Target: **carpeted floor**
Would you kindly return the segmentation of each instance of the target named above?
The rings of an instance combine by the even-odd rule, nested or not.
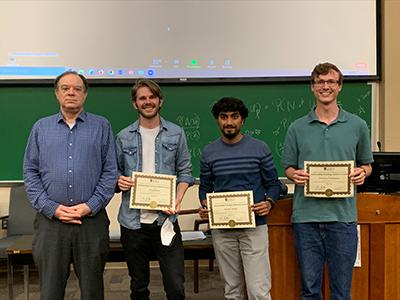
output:
[[[223,284],[220,278],[217,265],[213,271],[209,271],[207,266],[201,266],[199,273],[199,294],[193,293],[193,268],[188,263],[185,274],[186,280],[185,285],[186,295],[186,299],[191,300],[215,300],[224,299],[223,294]],[[120,300],[129,299],[129,276],[127,270],[123,264],[111,264],[107,264],[107,268],[104,275],[105,287],[105,300]],[[150,288],[152,300],[158,300],[165,299],[165,295],[163,290],[161,274],[157,266],[151,269],[151,279]],[[71,273],[66,290],[65,300],[80,300],[79,286],[74,272]],[[23,276],[22,269],[15,270],[14,285],[14,299],[19,300],[25,299],[23,292]],[[30,271],[29,300],[40,300],[37,272],[34,269]],[[0,299],[4,300],[8,299],[7,282],[6,267],[3,265],[0,275]]]

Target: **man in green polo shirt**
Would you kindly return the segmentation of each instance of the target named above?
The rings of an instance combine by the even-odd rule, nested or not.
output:
[[[294,236],[302,283],[301,299],[322,299],[321,293],[323,266],[327,262],[330,285],[331,299],[351,299],[351,290],[352,272],[357,250],[357,216],[356,197],[342,198],[317,198],[304,196],[304,185],[309,178],[309,174],[304,169],[304,161],[354,161],[354,168],[349,175],[351,182],[361,186],[372,171],[371,164],[373,160],[370,143],[369,130],[364,120],[344,110],[337,103],[337,97],[342,88],[343,76],[340,70],[334,65],[330,63],[324,63],[316,66],[311,75],[311,88],[316,100],[316,105],[313,110],[303,117],[292,123],[288,130],[285,141],[282,161],[286,176],[295,183],[292,218]]]

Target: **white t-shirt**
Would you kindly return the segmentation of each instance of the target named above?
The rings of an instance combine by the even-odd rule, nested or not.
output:
[[[155,139],[159,131],[160,127],[158,126],[155,128],[150,129],[140,126],[140,132],[142,140],[142,172],[147,173],[155,173]],[[140,222],[142,223],[151,224],[157,219],[158,215],[158,211],[152,210],[141,209]]]

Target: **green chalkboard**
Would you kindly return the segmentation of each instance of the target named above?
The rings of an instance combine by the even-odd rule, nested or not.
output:
[[[165,102],[161,112],[163,117],[180,125],[185,129],[192,157],[194,176],[199,177],[199,159],[202,148],[211,141],[219,137],[220,133],[215,121],[210,112],[213,104],[220,98],[224,96],[231,96],[241,98],[249,108],[250,114],[243,127],[243,131],[266,142],[273,152],[279,175],[284,176],[280,163],[284,137],[287,129],[291,122],[308,112],[314,106],[314,98],[308,83],[286,84],[267,84],[194,85],[168,85],[162,86],[165,98]],[[25,146],[29,133],[34,122],[41,117],[52,114],[58,111],[58,106],[52,87],[35,86],[0,87],[0,109],[1,113],[0,126],[1,137],[0,158],[0,181],[22,180],[22,163]],[[89,89],[89,94],[86,104],[86,110],[104,116],[110,120],[115,133],[137,119],[137,112],[131,107],[130,94],[130,86],[94,86]],[[366,83],[358,83],[353,82],[345,84],[338,99],[345,109],[360,116],[371,126],[371,86]]]

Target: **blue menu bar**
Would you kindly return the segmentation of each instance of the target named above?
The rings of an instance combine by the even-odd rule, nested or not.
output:
[[[11,66],[1,67],[0,65],[0,76],[52,76],[57,76],[66,71],[66,67],[41,67]]]

